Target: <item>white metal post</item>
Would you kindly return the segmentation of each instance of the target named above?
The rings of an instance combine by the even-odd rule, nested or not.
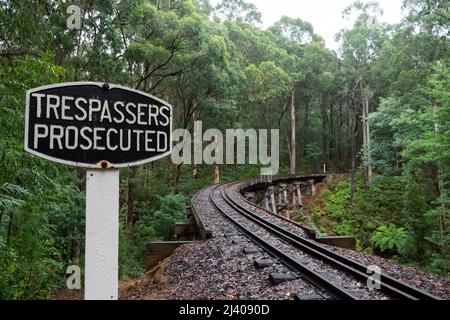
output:
[[[119,231],[119,170],[115,169],[112,170],[106,169],[104,170],[88,170],[86,178],[86,235],[85,258],[85,300],[118,300],[118,253]]]

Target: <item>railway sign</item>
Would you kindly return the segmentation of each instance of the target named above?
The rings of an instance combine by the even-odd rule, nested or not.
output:
[[[170,104],[143,92],[121,86],[90,82],[75,82],[44,86],[28,90],[26,97],[25,136],[24,147],[26,151],[48,160],[68,165],[87,168],[86,179],[86,222],[85,267],[85,300],[116,300],[118,296],[118,250],[119,228],[119,168],[143,164],[162,158],[170,154],[172,150],[172,108]]]
[[[26,107],[25,142],[25,150],[40,157],[53,161],[74,166],[90,168],[117,168],[137,165],[156,160],[171,154],[172,112],[171,105],[151,95],[132,89],[115,85],[87,82],[77,82],[52,85],[32,89],[27,92]]]

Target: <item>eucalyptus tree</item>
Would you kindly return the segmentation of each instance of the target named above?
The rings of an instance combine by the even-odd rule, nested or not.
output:
[[[254,4],[247,2],[243,0],[222,0],[214,9],[214,17],[219,20],[239,23],[243,23],[254,26],[260,25],[262,22],[262,15]]]
[[[58,63],[62,63],[69,53],[73,50],[75,43],[75,34],[72,32],[66,32],[65,27],[67,4],[60,1],[55,1],[45,0],[36,2],[32,1],[9,0],[0,2],[0,58],[6,58],[10,60],[31,57],[38,58],[44,51],[55,52],[55,59]]]
[[[271,61],[267,61],[257,65],[252,64],[244,69],[246,84],[244,94],[245,99],[248,103],[247,109],[248,108],[253,111],[252,114],[260,114],[259,120],[257,117],[252,121],[255,126],[268,129],[277,127],[273,120],[272,115],[278,113],[273,111],[275,110],[280,111],[284,98],[289,90],[289,85],[291,81],[288,73]]]
[[[355,9],[358,14],[352,29],[348,30],[342,30],[338,35],[342,48],[343,66],[350,75],[351,78],[347,90],[352,97],[355,110],[360,108],[361,114],[361,118],[363,142],[363,160],[364,176],[366,183],[370,183],[372,176],[371,149],[371,140],[370,129],[367,119],[371,110],[371,104],[376,104],[377,100],[376,88],[377,62],[383,42],[386,36],[383,29],[383,25],[378,22],[377,16],[383,14],[377,3],[370,3],[364,4],[360,2],[356,2],[344,10],[343,14],[348,17]]]
[[[400,173],[405,163],[401,153],[408,143],[416,139],[420,133],[420,118],[425,106],[430,102],[433,107],[438,107],[437,100],[424,94],[423,88],[427,87],[427,79],[436,72],[435,63],[448,60],[450,46],[447,40],[449,36],[448,20],[432,12],[438,10],[445,15],[445,4],[440,1],[412,1],[404,1],[404,7],[409,13],[401,23],[391,28],[392,38],[384,41],[378,64],[383,67],[384,80],[390,85],[383,90],[386,99],[382,100],[378,111],[370,122],[376,131],[372,150],[374,160],[378,170],[385,173]],[[396,122],[403,113],[406,123],[401,124]]]
[[[208,17],[210,17],[214,11],[214,7],[210,0],[192,0],[192,2],[199,12],[203,14]]]
[[[170,81],[170,88],[171,98],[177,106],[175,113],[175,121],[178,128],[193,130],[194,121],[201,120],[211,128],[225,129],[235,124],[237,112],[236,100],[239,91],[238,82],[239,73],[232,58],[234,53],[231,43],[227,38],[224,28],[212,21],[204,21],[207,26],[199,53],[197,58],[190,68]],[[181,166],[177,165],[174,170],[173,183],[176,184],[178,180]]]
[[[318,95],[317,91],[318,87],[314,80],[322,74],[324,65],[316,64],[312,61],[308,61],[313,57],[307,53],[316,48],[323,48],[315,52],[321,57],[323,52],[326,56],[329,52],[324,46],[323,39],[316,35],[311,24],[298,18],[294,19],[286,16],[284,16],[269,28],[273,41],[287,52],[289,58],[280,61],[284,68],[290,75],[292,80],[290,94],[290,109],[291,131],[290,156],[290,173],[294,175],[297,171],[296,165],[297,157],[296,151],[297,149],[297,136],[296,123],[297,113],[296,106],[298,102],[304,106],[303,115],[303,123],[301,132],[302,136],[303,162],[307,156],[307,152],[309,144],[310,134],[309,129],[310,125],[311,101]]]
[[[442,1],[404,0],[404,8],[408,14],[400,24],[391,27],[391,38],[384,41],[379,58],[379,65],[383,67],[384,79],[388,84],[378,110],[369,116],[373,138],[372,150],[377,170],[386,175],[403,175],[405,187],[403,210],[407,218],[406,225],[411,240],[405,253],[407,258],[423,265],[432,263],[439,270],[448,270],[444,265],[448,264],[448,209],[444,204],[448,196],[447,183],[447,159],[446,144],[440,139],[448,127],[446,114],[448,97],[442,90],[448,81],[449,33],[450,22],[446,17],[449,5]]]
[[[133,78],[132,82],[134,87],[150,93],[159,93],[162,84],[168,79],[176,76],[189,69],[196,60],[200,58],[199,54],[203,37],[205,31],[202,17],[196,11],[194,6],[188,1],[167,1],[166,6],[160,4],[156,5],[143,0],[130,14],[125,30],[130,40],[128,46],[125,50],[124,56],[128,63]],[[178,6],[171,5],[172,2]]]

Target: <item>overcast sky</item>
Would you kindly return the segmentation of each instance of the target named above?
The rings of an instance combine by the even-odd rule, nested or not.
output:
[[[346,27],[351,27],[352,22],[342,18],[342,11],[356,0],[245,0],[256,5],[262,14],[264,28],[268,27],[278,20],[281,16],[286,15],[295,18],[300,18],[311,23],[313,25],[315,32],[325,39],[327,47],[331,49],[337,50],[338,46],[334,39],[335,34],[340,30]],[[384,12],[381,22],[395,23],[400,22],[402,16],[401,5],[403,0],[377,0]],[[363,2],[368,2],[368,0],[363,0]],[[216,4],[217,0],[212,2]]]

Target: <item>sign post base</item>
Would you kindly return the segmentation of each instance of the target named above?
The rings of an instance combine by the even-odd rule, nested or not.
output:
[[[112,170],[88,170],[86,174],[86,232],[85,267],[85,300],[118,300],[118,253],[119,231],[119,169]]]

